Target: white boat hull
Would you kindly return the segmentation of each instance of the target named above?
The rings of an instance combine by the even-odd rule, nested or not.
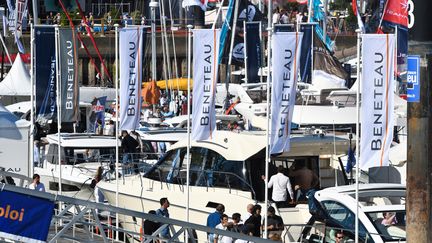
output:
[[[160,208],[159,199],[166,196],[170,202],[169,212],[171,218],[188,222],[186,213],[187,199],[186,187],[182,185],[163,183],[137,176],[132,177],[119,180],[119,188],[118,207],[125,208],[136,211],[148,213],[149,210],[156,210]],[[189,197],[189,221],[198,224],[205,225],[209,214],[215,211],[214,207],[208,207],[209,202],[216,206],[219,202],[225,205],[226,213],[230,218],[233,213],[240,213],[244,222],[246,219],[246,208],[248,204],[255,204],[250,192],[226,188],[204,187],[191,186]],[[296,208],[285,209],[281,214],[283,216],[285,224],[305,224],[310,216],[307,211],[303,210],[305,205],[301,205],[300,209]],[[105,197],[111,205],[116,205],[116,181],[102,181],[97,185],[103,192]],[[142,223],[140,218],[135,221],[130,217],[125,218],[120,218],[123,228],[139,233]],[[198,236],[200,243],[206,239],[206,235],[198,232]]]

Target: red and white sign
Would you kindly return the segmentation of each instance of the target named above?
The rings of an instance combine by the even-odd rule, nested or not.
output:
[[[408,4],[407,0],[388,0],[386,7],[384,10],[384,13],[383,20],[391,23],[400,25],[406,27],[408,27]]]

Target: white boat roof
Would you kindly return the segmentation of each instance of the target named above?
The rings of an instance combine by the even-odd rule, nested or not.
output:
[[[359,190],[360,206],[364,212],[376,212],[405,210],[404,199],[395,204],[392,203],[389,198],[406,198],[406,186],[401,184],[381,183],[371,183],[369,184],[359,184]],[[338,201],[349,207],[354,208],[356,207],[355,189],[356,185],[343,186],[327,188],[316,192],[315,197],[318,201]]]
[[[349,107],[351,106],[339,108],[335,106],[325,106],[303,105],[295,105],[294,109],[292,122],[302,125],[313,124],[341,125],[346,124],[356,124],[356,113],[357,111],[355,106]]]
[[[266,147],[266,138],[264,132],[247,132],[245,131],[240,133],[228,131],[216,131],[214,134],[213,139],[202,141],[195,141],[191,142],[192,146],[204,147],[212,150],[220,154],[227,160],[244,161]],[[281,158],[299,156],[316,156],[334,154],[334,140],[336,143],[336,154],[345,154],[349,144],[349,139],[339,136],[334,137],[330,135],[325,136],[307,135],[292,135],[291,140],[291,148],[289,152],[285,152],[277,156]],[[186,138],[171,146],[170,150],[188,146]]]
[[[278,156],[279,157],[309,156],[316,156],[336,154],[337,155],[342,154],[346,154],[348,149],[349,143],[349,139],[347,135],[339,135],[333,136],[332,134],[322,135],[324,136],[316,135],[297,135],[293,134],[291,138],[291,146],[289,152],[285,152]],[[352,143],[356,143],[353,140]]]
[[[61,146],[64,147],[88,148],[95,148],[112,147],[116,147],[116,141],[115,137],[111,136],[104,136],[92,134],[70,133],[61,133],[60,136],[61,142]],[[50,144],[58,144],[58,134],[51,134],[46,137]],[[120,140],[117,141],[120,147]]]
[[[158,130],[140,131],[138,130],[136,131],[140,136],[142,140],[158,142],[177,142],[181,140],[187,139],[187,131],[184,129],[162,129]]]
[[[212,139],[201,141],[192,141],[191,144],[192,147],[197,146],[207,148],[212,150],[224,157],[225,159],[235,161],[243,161],[249,158],[265,148],[266,140],[262,134],[258,134],[242,132],[240,133],[228,131],[214,131]],[[170,151],[171,150],[183,147],[187,147],[187,139],[184,139],[175,144],[170,147]]]
[[[406,190],[406,185],[393,183],[371,183],[367,184],[359,184],[359,192],[365,191],[378,190]],[[353,185],[348,185],[335,187],[327,188],[320,191],[324,192],[328,192],[345,193],[349,193],[354,192],[356,188],[356,184],[351,184]]]

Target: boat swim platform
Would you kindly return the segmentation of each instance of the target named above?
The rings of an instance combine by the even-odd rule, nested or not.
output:
[[[207,242],[207,238],[197,238],[196,235],[206,235],[210,233],[216,234],[258,243],[269,243],[274,241],[266,239],[250,236],[229,231],[212,228],[206,226],[145,213],[80,199],[33,190],[8,184],[0,183],[0,192],[7,191],[22,194],[41,199],[49,200],[55,203],[57,208],[54,212],[52,219],[47,241],[51,243],[54,242],[151,242],[158,240],[165,242]],[[160,224],[159,228],[151,235],[144,235],[140,224],[136,224],[136,222],[142,222],[145,220],[149,220]],[[136,225],[137,231],[135,232],[126,230],[120,227],[122,223],[126,223],[134,221]],[[166,227],[170,230],[171,238],[167,239],[163,239],[159,236]],[[111,216],[117,216],[115,219]]]

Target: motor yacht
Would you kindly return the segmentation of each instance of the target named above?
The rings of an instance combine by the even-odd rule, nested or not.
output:
[[[90,199],[93,190],[90,186],[98,168],[103,167],[105,171],[109,169],[109,165],[115,163],[115,158],[116,138],[112,136],[102,136],[91,134],[80,134],[60,133],[60,164],[58,159],[59,137],[57,134],[51,134],[46,137],[47,144],[41,150],[42,163],[33,170],[41,176],[41,181],[45,184],[46,190],[57,194],[59,190],[59,184],[60,170],[61,168],[62,193],[69,196],[76,196],[82,199]]]
[[[119,207],[146,212],[160,208],[159,199],[166,196],[171,202],[169,210],[171,218],[186,220],[186,210],[188,203],[190,209],[189,218],[192,223],[205,224],[208,214],[214,211],[217,204],[224,204],[228,215],[236,212],[241,213],[245,218],[246,205],[258,203],[263,204],[265,191],[264,182],[261,177],[265,172],[265,154],[266,138],[264,133],[221,131],[216,131],[209,140],[201,141],[192,141],[191,146],[189,160],[187,156],[187,139],[182,140],[172,145],[165,155],[148,171],[143,175],[130,176],[118,181],[100,181],[97,186],[102,190],[109,204],[116,205],[116,189],[118,183],[118,199]],[[306,160],[319,173],[320,165],[329,163],[329,154],[344,154],[348,148],[349,138],[318,135],[292,135],[290,152],[277,156],[269,166],[271,172],[275,173],[277,165],[282,163],[287,166],[297,159]],[[307,211],[307,205],[299,205],[299,207],[288,209],[280,213],[286,223],[306,223],[310,216]],[[121,218],[122,225],[125,229],[138,232],[142,226],[142,222],[138,219],[128,218]],[[189,200],[187,196],[187,160],[189,164]],[[328,172],[322,171],[323,174],[333,174]],[[205,236],[197,236],[201,239],[205,239]]]

